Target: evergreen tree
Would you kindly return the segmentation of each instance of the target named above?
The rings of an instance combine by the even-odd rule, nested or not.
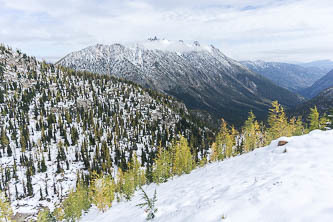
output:
[[[64,218],[70,221],[76,221],[81,217],[83,209],[84,210],[88,210],[90,206],[90,202],[87,188],[83,185],[79,184],[76,189],[76,191],[72,190],[64,201],[62,205]],[[61,217],[61,212],[60,215]]]
[[[9,139],[6,133],[6,129],[4,128],[2,128],[1,133],[1,144],[3,148],[3,149],[9,145]]]
[[[155,218],[155,214],[157,213],[158,209],[156,207],[157,197],[156,190],[155,188],[154,195],[152,198],[149,198],[145,191],[144,191],[141,186],[140,188],[142,192],[142,198],[144,201],[144,202],[137,205],[137,206],[141,207],[139,208],[145,207],[145,212],[147,213],[147,217],[146,220],[151,220]]]
[[[157,157],[154,161],[153,172],[152,171],[153,181],[156,183],[162,183],[167,181],[172,175],[172,156],[171,152],[166,149],[165,149],[160,146],[158,149],[158,152]]]
[[[244,140],[243,142],[244,150],[241,151],[247,152],[251,151],[258,147],[260,147],[259,146],[260,127],[257,121],[254,119],[256,118],[253,112],[251,111],[247,120],[246,120],[242,129],[243,138]]]
[[[310,108],[310,113],[308,118],[309,124],[309,130],[311,131],[317,129],[319,129],[320,128],[319,113],[316,106],[314,108]]]
[[[233,147],[235,143],[235,135],[232,135],[236,132],[231,132],[228,127],[227,122],[223,119],[221,119],[221,127],[219,133],[217,134],[216,141],[216,148],[214,152],[217,157],[217,160],[221,161],[223,159],[231,156],[233,152]]]
[[[42,156],[41,167],[41,172],[46,172],[47,171],[47,167],[45,163],[45,159],[43,154]]]
[[[96,177],[92,182],[90,190],[90,194],[92,201],[92,203],[96,205],[99,210],[103,212],[112,206],[112,203],[115,197],[115,192],[116,186],[113,180],[109,176],[107,177]]]
[[[218,161],[219,159],[219,151],[217,147],[217,144],[214,142],[211,147],[211,150],[210,161]]]
[[[184,173],[190,173],[194,167],[192,155],[187,140],[182,136],[181,135],[179,141],[174,142],[171,148],[172,156],[172,171],[174,175],[180,175]]]
[[[269,142],[282,136],[289,136],[285,134],[287,133],[288,124],[286,116],[283,108],[277,101],[273,101],[272,104],[272,108],[269,109],[268,122],[269,127],[268,130],[268,137],[267,142]]]
[[[135,152],[134,154],[131,161],[129,162],[128,167],[128,172],[132,174],[134,178],[133,177],[134,183],[135,188],[139,186],[141,186],[145,184],[146,183],[145,172],[142,168],[141,170],[141,165],[137,156]]]
[[[34,192],[33,191],[32,181],[31,174],[31,170],[29,167],[26,172],[27,182],[27,195],[29,196],[33,196]]]
[[[298,136],[302,135],[306,132],[305,129],[305,128],[302,121],[302,117],[300,116],[299,115],[295,121],[295,118],[292,118],[294,127],[293,136]]]

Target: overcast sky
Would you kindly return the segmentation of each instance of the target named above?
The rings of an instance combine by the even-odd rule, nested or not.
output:
[[[108,0],[0,0],[0,42],[49,61],[54,61],[69,53],[97,43],[107,44],[139,41],[155,36],[172,40],[197,41],[208,44],[213,44],[230,57],[240,60],[253,60],[260,59],[270,61],[307,61],[323,59],[333,59],[333,0],[327,0]]]

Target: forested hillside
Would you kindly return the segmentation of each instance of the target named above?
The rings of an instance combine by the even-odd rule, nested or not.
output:
[[[320,115],[315,107],[310,109],[310,114],[305,117],[287,117],[284,108],[275,100],[268,111],[268,119],[264,123],[257,120],[253,112],[249,112],[247,118],[242,127],[236,128],[222,119],[219,132],[214,135],[209,129],[189,115],[185,105],[172,98],[144,88],[130,82],[105,75],[98,75],[87,72],[81,72],[39,61],[21,52],[1,45],[0,50],[0,77],[1,81],[0,100],[1,121],[0,142],[0,219],[22,221],[36,220],[40,222],[49,221],[77,221],[93,206],[104,213],[116,202],[129,201],[142,186],[152,183],[161,184],[211,162],[222,161],[250,152],[282,136],[297,136],[305,134],[314,129],[327,129],[332,122],[326,115]],[[154,217],[154,208],[150,206],[150,217]]]
[[[36,215],[41,208],[48,207],[52,212],[64,199],[70,190],[75,188],[78,182],[88,185],[95,174],[103,174],[113,176],[120,170],[125,172],[131,167],[131,163],[139,161],[140,165],[145,171],[145,180],[152,180],[151,175],[152,165],[159,146],[165,147],[182,135],[189,141],[197,161],[207,156],[208,140],[211,136],[207,128],[201,127],[190,117],[185,106],[169,96],[165,96],[150,90],[144,89],[133,83],[105,75],[97,75],[86,72],[79,72],[38,61],[34,58],[5,46],[1,45],[0,50],[0,120],[1,124],[0,175],[0,190],[10,202],[18,220],[32,215]]]

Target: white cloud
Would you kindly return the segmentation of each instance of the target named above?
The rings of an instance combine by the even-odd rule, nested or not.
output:
[[[70,52],[98,42],[107,44],[118,42],[138,41],[155,35],[171,39],[198,40],[210,44],[214,44],[227,54],[237,59],[259,59],[281,61],[307,61],[317,59],[333,59],[333,27],[330,23],[333,19],[333,2],[329,0],[235,0],[167,0],[144,0],[140,1],[132,0],[47,0],[26,0],[23,5],[21,0],[0,0],[0,11],[1,15],[0,26],[0,41],[21,48],[30,54],[45,58],[59,58]]]

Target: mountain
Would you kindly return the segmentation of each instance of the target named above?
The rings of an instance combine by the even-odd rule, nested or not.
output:
[[[246,222],[269,221],[275,222],[282,221],[329,221],[333,218],[332,203],[332,194],[333,179],[332,175],[333,164],[332,160],[333,152],[333,130],[323,131],[316,130],[306,135],[281,139],[289,142],[284,146],[277,146],[278,140],[274,141],[267,147],[256,149],[255,151],[220,162],[212,163],[193,171],[189,174],[178,177],[160,185],[152,184],[143,187],[149,197],[153,196],[155,189],[157,196],[156,208],[158,209],[154,221],[160,222],[173,221],[185,221],[200,222],[221,221]],[[141,191],[137,191],[131,201],[116,203],[105,213],[99,212],[95,209],[90,210],[88,214],[82,218],[82,222],[94,221],[107,222],[111,220],[122,222],[128,222],[133,221],[140,222],[145,220],[147,214],[136,204],[143,203]]]
[[[265,118],[268,107],[272,100],[278,100],[287,107],[295,105],[302,101],[300,97],[283,88],[277,86],[265,78],[251,71],[238,62],[226,56],[218,49],[213,46],[200,45],[197,41],[191,44],[180,41],[171,41],[154,38],[142,42],[123,45],[119,44],[107,45],[98,44],[69,54],[60,60],[58,64],[78,70],[84,70],[96,73],[113,75],[133,81],[145,87],[155,89],[173,96],[183,101],[192,110],[207,111],[216,118],[223,118],[239,126],[247,117],[251,109],[261,119]]]
[[[241,63],[247,67],[252,71],[262,75],[272,81],[279,86],[283,87],[293,92],[297,93],[304,89],[309,87],[316,81],[326,74],[326,72],[319,68],[313,67],[305,67],[298,65],[286,63],[272,62],[267,62],[258,60],[256,61],[242,61]]]
[[[333,61],[329,60],[317,60],[319,61],[314,61],[306,63],[302,63],[298,64],[300,65],[307,68],[318,68],[322,70],[322,71],[326,73],[333,69]]]
[[[332,70],[324,76],[318,80],[311,86],[307,88],[302,91],[302,95],[303,95],[309,98],[313,98],[314,97],[324,90],[330,87],[333,87],[333,70]]]
[[[69,191],[75,188],[78,180],[88,182],[95,172],[99,174],[115,175],[118,169],[125,170],[136,156],[140,159],[141,167],[149,169],[156,155],[158,145],[165,147],[181,134],[190,140],[197,161],[207,156],[208,147],[211,131],[197,123],[190,115],[185,105],[169,96],[163,95],[155,91],[143,88],[131,82],[105,75],[97,75],[86,72],[80,72],[39,61],[23,53],[1,45],[0,50],[0,148],[0,194],[4,192],[10,201],[15,214],[15,221],[27,221],[31,219],[35,222],[35,216],[41,208],[48,208],[52,211],[68,195]]]
[[[333,87],[326,89],[310,100],[295,107],[294,109],[290,110],[294,115],[296,115],[307,116],[309,113],[311,107],[312,109],[316,105],[318,110],[321,114],[326,113],[327,113],[333,109]]]

